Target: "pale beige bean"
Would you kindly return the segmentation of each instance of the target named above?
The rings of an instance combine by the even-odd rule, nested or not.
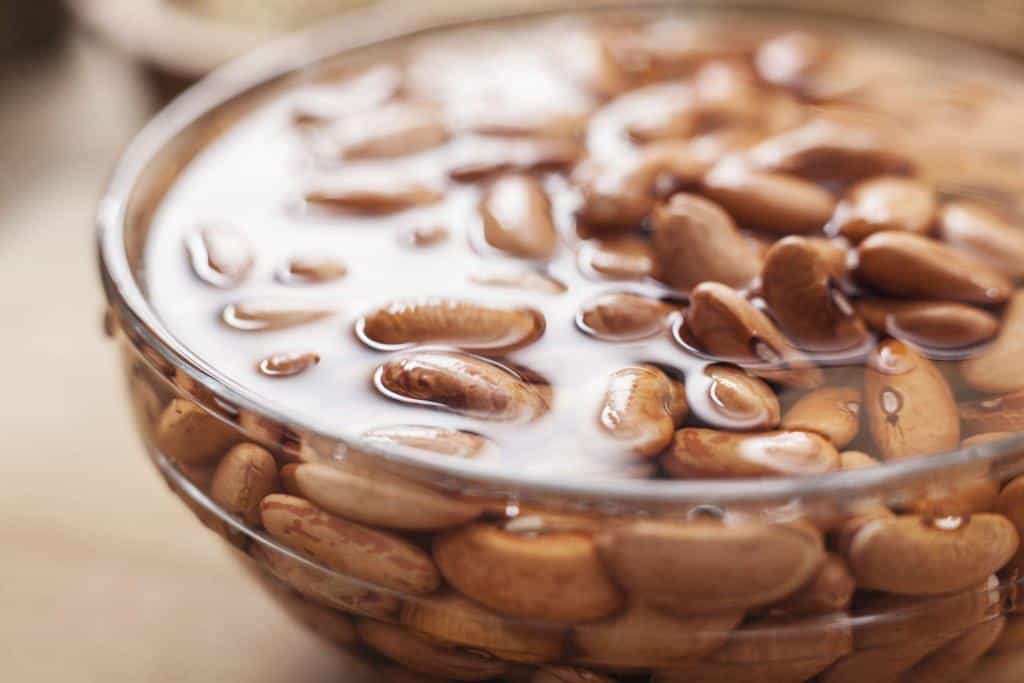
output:
[[[821,683],[862,683],[869,681],[880,683],[901,683],[906,672],[942,644],[926,638],[892,645],[884,645],[866,649],[859,649],[841,658],[821,674]]]
[[[317,365],[320,361],[320,354],[310,351],[288,351],[272,354],[262,359],[257,363],[257,368],[260,373],[268,377],[291,377],[302,373]]]
[[[669,379],[664,373],[654,367],[630,367],[611,374],[598,416],[599,423],[604,430],[636,456],[646,458],[655,456],[667,447],[672,440],[677,417],[685,418],[685,413],[681,416],[672,416],[673,389]]]
[[[478,182],[506,173],[518,173],[542,170],[565,170],[572,167],[583,155],[583,148],[575,140],[559,138],[532,138],[492,137],[470,139],[464,147],[455,147],[453,154],[454,160],[448,171],[449,178],[459,182]]]
[[[567,289],[566,285],[559,280],[547,274],[528,268],[490,268],[473,273],[468,277],[471,282],[484,286],[517,289],[548,294],[563,294]]]
[[[826,438],[838,449],[844,448],[858,435],[860,428],[860,415],[862,403],[862,391],[851,387],[825,387],[808,393],[791,406],[782,419],[781,427],[786,430],[801,430],[816,433]]]
[[[426,425],[395,425],[372,428],[362,434],[363,439],[369,443],[385,446],[396,444],[405,447],[441,455],[470,459],[483,455],[492,444],[483,436],[469,432]]]
[[[242,332],[263,332],[286,329],[308,324],[321,320],[334,314],[335,310],[316,306],[299,300],[275,299],[249,299],[231,303],[224,307],[221,314],[221,321],[232,329]]]
[[[871,435],[883,458],[887,460],[945,452],[957,448],[960,440],[960,422],[953,393],[942,374],[933,363],[900,341],[888,339],[877,348],[869,359],[865,375],[864,400]]]
[[[863,469],[878,466],[879,462],[867,454],[859,451],[845,451],[840,454],[841,469],[845,471]]]
[[[762,380],[752,376],[741,368],[728,364],[718,363],[704,368],[704,373],[708,379],[707,388],[708,405],[715,415],[701,415],[701,418],[717,427],[738,431],[743,430],[758,431],[775,429],[779,424],[781,411],[778,398],[769,385]]]
[[[782,235],[820,232],[829,221],[835,209],[836,202],[831,194],[811,182],[792,176],[756,170],[745,165],[742,161],[729,159],[720,163],[704,177],[702,186],[705,194],[725,208],[742,226]]]
[[[1002,617],[996,617],[976,626],[929,656],[909,670],[906,677],[906,683],[952,683],[965,680],[980,659],[998,640],[1005,626],[1006,620]]]
[[[317,284],[335,281],[345,277],[348,272],[348,267],[342,262],[332,258],[313,256],[301,256],[292,258],[281,268],[276,273],[276,279],[283,284]]]
[[[268,547],[253,544],[249,551],[253,558],[270,574],[312,602],[348,613],[392,620],[399,609],[399,600],[393,593],[372,589],[362,582],[350,579],[331,570],[310,566],[296,559]]]
[[[425,351],[406,354],[392,358],[377,370],[378,385],[397,399],[424,403],[481,419],[501,421],[530,421],[548,410],[548,402],[541,393],[510,370],[469,355],[436,351]]]
[[[953,202],[944,206],[939,215],[939,234],[945,242],[958,249],[971,254],[1009,277],[1016,278],[1024,277],[1024,230],[1019,226],[1012,225],[996,213],[978,204],[967,202]]]
[[[757,275],[760,268],[760,258],[749,242],[741,235],[731,217],[719,205],[695,195],[681,193],[675,195],[666,203],[657,207],[652,216],[654,235],[652,240],[655,262],[654,277],[678,289],[688,291],[705,281],[713,281],[736,287],[746,287]]]
[[[904,231],[918,234],[928,234],[934,225],[936,214],[936,197],[933,189],[919,180],[903,177],[883,176],[865,181],[852,188],[837,209],[829,228],[856,244],[875,233],[890,230]]]
[[[607,278],[625,280],[642,280],[651,276],[654,269],[655,253],[649,241],[631,237],[614,238],[592,240],[581,249],[579,256],[582,267],[593,271]]]
[[[803,388],[814,388],[821,385],[824,379],[821,370],[790,344],[769,319],[738,292],[720,283],[706,282],[694,289],[691,296],[691,306],[686,315],[686,328],[702,350],[720,359],[747,366],[752,373],[765,379]]]
[[[958,472],[956,478],[931,482],[922,486],[923,492],[904,506],[908,511],[934,518],[957,516],[965,516],[979,513],[997,511],[997,500],[999,492],[999,483],[991,478],[989,464],[980,461],[974,468]],[[966,449],[973,446],[999,440],[1008,434],[995,433],[978,435],[963,440],[960,447]]]
[[[543,187],[537,179],[531,176],[511,174],[498,178],[486,189],[479,208],[484,238],[490,246],[514,256],[532,259],[545,259],[553,255],[558,245],[558,234],[552,219],[550,201]]]
[[[406,531],[434,531],[452,527],[471,521],[483,513],[484,504],[463,498],[457,494],[438,490],[385,471],[378,467],[367,466],[348,460],[332,464],[308,463],[286,466],[282,474],[290,490],[330,513],[359,523]]]
[[[853,349],[864,345],[868,339],[868,334],[852,305],[835,281],[831,264],[822,257],[820,249],[801,237],[787,237],[774,244],[767,252],[762,273],[762,293],[781,331],[799,347],[813,351],[832,352]]]
[[[239,430],[215,417],[197,405],[185,399],[175,399],[163,410],[156,427],[156,446],[163,454],[182,463],[193,465],[210,464],[230,448],[243,440],[243,436]]]
[[[660,458],[661,467],[672,477],[681,479],[700,478],[730,478],[796,476],[821,474],[839,469],[839,458],[835,447],[819,435],[801,431],[782,431],[758,433],[741,433],[695,428],[687,428],[676,433],[669,451]]]
[[[963,403],[959,407],[959,414],[965,435],[976,435],[994,432],[1015,432],[1024,431],[1024,390],[1001,396]]]
[[[905,155],[874,133],[825,119],[817,119],[804,125],[767,139],[749,151],[748,158],[755,167],[781,173],[789,173],[817,181],[831,181],[845,184],[872,177],[889,174],[906,175],[914,165]]]
[[[589,534],[570,532],[556,532],[537,535],[514,533],[486,524],[474,524],[439,536],[434,542],[434,556],[446,580],[463,594],[503,614],[530,619],[564,622],[587,621],[607,616],[620,608],[623,598],[602,567],[594,543]]]
[[[415,344],[440,344],[456,346],[464,350],[484,355],[501,355],[528,345],[540,338],[546,328],[543,314],[533,308],[517,308],[486,305],[463,300],[444,298],[426,298],[392,302],[374,310],[359,319],[356,324],[357,334],[364,342],[374,347],[389,350]]]
[[[972,388],[989,393],[1004,394],[1024,389],[1024,363],[1018,362],[1024,353],[1024,291],[1017,291],[1013,295],[1004,315],[1002,328],[991,346],[979,354],[962,362],[961,373],[964,379]]]
[[[227,289],[236,287],[244,282],[251,272],[256,262],[252,247],[243,235],[237,229],[227,226],[205,226],[186,237],[185,243],[193,269],[197,276],[208,284]]]
[[[844,615],[839,617],[816,617],[799,620],[769,618],[753,622],[749,626],[737,630],[724,646],[706,658],[655,673],[652,682],[660,683],[803,683],[830,666],[835,661],[852,650],[852,637]]]
[[[869,236],[858,248],[859,260],[856,271],[857,277],[865,283],[884,292],[901,297],[954,301],[983,304],[998,304],[1006,301],[1012,293],[1012,283],[1005,276],[969,255],[926,237],[905,232],[885,231]]]
[[[812,578],[826,557],[820,533],[808,527],[773,525],[751,522],[720,523],[709,521],[682,523],[654,520],[625,523],[602,532],[595,538],[601,558],[618,583],[632,595],[661,610],[680,615],[725,614],[774,603],[793,593]]]
[[[459,648],[445,647],[418,636],[401,626],[365,619],[358,622],[357,631],[363,642],[390,659],[413,671],[427,675],[461,681],[484,681],[503,674],[509,666],[506,662],[475,652]]]
[[[556,626],[538,625],[532,626],[513,622],[480,606],[457,594],[449,594],[407,602],[401,611],[401,622],[412,630],[437,642],[452,646],[486,652],[508,661],[536,663],[557,660],[562,654],[565,636],[564,629]]]
[[[731,631],[738,626],[744,615],[740,609],[731,614],[683,617],[664,614],[638,602],[627,607],[622,613],[607,620],[575,626],[572,632],[571,649],[574,663],[614,670],[620,669],[667,668],[674,664],[709,654],[726,642]]]
[[[303,499],[288,495],[274,494],[264,499],[261,505],[263,526],[274,539],[307,555],[330,569],[387,588],[408,593],[430,593],[438,587],[440,580],[437,569],[429,556],[420,549],[396,535],[376,530],[329,514]]]
[[[338,157],[351,160],[368,159],[386,159],[414,154],[437,147],[447,141],[449,136],[439,109],[431,105],[401,102],[349,115],[332,124],[323,134],[332,150]]]
[[[614,292],[600,295],[585,303],[577,316],[577,326],[584,332],[598,339],[617,342],[638,340],[648,338],[664,332],[667,327],[667,317],[672,312],[672,308],[660,301],[636,294]]]
[[[305,191],[304,198],[307,203],[324,209],[361,214],[388,214],[437,203],[444,197],[440,190],[416,178],[391,171],[373,170],[355,170],[348,167],[344,173],[318,179]]]
[[[1012,558],[1019,545],[1019,536],[1013,525],[1004,516],[993,514],[980,514],[971,516],[934,519],[913,515],[871,520],[852,537],[846,558],[856,578],[859,587],[908,595],[934,595],[963,589],[983,582]]]
[[[856,586],[856,582],[844,560],[837,554],[829,553],[817,572],[809,582],[783,601],[768,608],[768,613],[790,616],[805,616],[840,612],[850,607]]]
[[[992,314],[969,305],[954,302],[906,301],[891,299],[868,298],[857,301],[854,305],[858,313],[871,329],[926,347],[942,349],[962,348],[982,343],[995,337],[999,330],[999,320]]]
[[[995,505],[995,510],[1009,519],[1020,535],[1024,539],[1024,474],[1013,479],[1005,485],[999,493]],[[1024,569],[1024,548],[1019,548],[1011,564],[1012,568],[1019,571]]]
[[[210,497],[227,512],[240,517],[251,525],[258,525],[260,521],[260,503],[263,498],[278,490],[280,486],[276,462],[271,454],[261,447],[250,443],[242,443],[229,450],[217,467],[210,485]]]

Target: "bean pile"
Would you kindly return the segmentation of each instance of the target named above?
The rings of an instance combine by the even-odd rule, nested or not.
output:
[[[691,480],[804,476],[852,470],[999,441],[1024,430],[1024,179],[1009,125],[1024,104],[1013,83],[929,71],[926,59],[831,33],[638,17],[552,21],[485,35],[434,36],[385,59],[325,68],[243,120],[186,168],[156,214],[147,252],[152,303],[172,331],[230,377],[306,417],[343,423],[374,445],[405,447],[442,464],[457,459],[489,471],[546,473],[560,480],[617,477]],[[1024,478],[994,477],[987,469],[889,496],[845,501],[826,511],[700,507],[644,516],[446,489],[387,468],[367,454],[326,452],[285,425],[217,404],[209,390],[150,349],[130,352],[132,395],[143,431],[157,450],[218,507],[213,511],[181,491],[203,521],[249,555],[288,608],[328,638],[364,656],[369,681],[752,682],[965,681],[983,654],[1024,643],[1024,622],[1014,614],[1024,516]],[[1001,125],[1000,148],[987,146]]]

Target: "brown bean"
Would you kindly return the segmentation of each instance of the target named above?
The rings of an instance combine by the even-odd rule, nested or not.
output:
[[[307,555],[330,569],[387,588],[408,593],[430,593],[438,587],[440,579],[436,568],[428,555],[412,544],[395,535],[366,527],[329,514],[301,498],[273,493],[263,500],[260,507],[264,527],[273,538]]]
[[[596,541],[601,558],[617,582],[635,598],[644,600],[657,609],[680,615],[725,614],[773,603],[793,593],[812,578],[825,558],[821,535],[807,527],[769,525],[753,522],[722,523],[707,521],[684,523],[651,520],[620,524],[598,534]]]
[[[848,269],[848,260],[849,252],[847,246],[840,240],[835,240],[821,237],[805,236],[802,240],[817,254],[819,261],[823,263],[830,276],[838,280],[846,276]]]
[[[821,258],[820,250],[801,237],[788,237],[774,244],[766,254],[762,278],[762,293],[780,329],[799,347],[815,351],[830,352],[852,349],[864,345],[868,339],[868,334],[853,307],[835,281],[828,262]]]
[[[815,388],[823,382],[822,372],[787,341],[771,321],[739,293],[727,286],[712,282],[705,282],[694,289],[691,295],[691,305],[686,317],[686,327],[702,350],[721,359],[747,366],[752,373],[765,379],[803,388]]]
[[[418,636],[403,627],[367,619],[357,622],[357,632],[362,640],[375,650],[415,672],[460,681],[484,681],[503,674],[508,667],[507,663],[489,656],[460,648],[445,647]]]
[[[399,609],[399,599],[392,592],[372,589],[361,581],[348,578],[330,570],[312,566],[274,549],[254,544],[250,548],[249,553],[267,572],[315,604],[319,604],[348,613],[392,620]]]
[[[605,164],[593,162],[579,166],[575,176],[576,183],[581,189],[582,203],[578,213],[579,224],[578,229],[584,237],[622,234],[637,229],[651,212],[659,195],[664,196],[672,191],[696,184],[707,169],[707,160],[688,144],[659,143],[647,147],[634,158]]]
[[[660,460],[661,467],[672,477],[681,479],[696,478],[728,478],[794,476],[820,474],[839,469],[839,458],[836,449],[822,437],[812,433],[799,431],[786,431],[755,433],[738,433],[688,427],[676,433],[670,449]]]
[[[383,446],[397,445],[430,453],[467,459],[475,458],[484,454],[491,444],[485,437],[470,432],[425,425],[394,425],[373,428],[363,433],[362,437],[366,442]]]
[[[401,245],[414,248],[430,248],[438,246],[448,241],[450,237],[450,231],[444,225],[436,224],[417,225],[413,224],[402,228],[397,235],[397,240]]]
[[[637,340],[651,337],[664,332],[667,326],[667,318],[672,309],[660,301],[635,294],[625,293],[606,293],[586,302],[577,316],[577,326],[584,332],[598,339],[617,342]]]
[[[714,415],[703,415],[699,417],[715,426],[736,431],[743,430],[757,431],[775,429],[780,423],[780,407],[778,398],[769,385],[738,367],[718,362],[705,368],[704,373],[707,378],[707,405]]]
[[[164,455],[183,463],[193,465],[208,464],[215,460],[230,448],[243,440],[243,436],[237,429],[222,421],[192,402],[184,399],[175,399],[163,410],[156,427],[156,446]]]
[[[785,600],[767,609],[770,614],[780,614],[788,616],[804,616],[835,613],[845,610],[850,606],[856,587],[855,580],[843,559],[837,554],[829,553],[819,569],[809,583],[799,589]]]
[[[490,246],[514,256],[532,259],[545,259],[553,255],[558,245],[558,234],[552,219],[550,201],[543,187],[537,179],[526,175],[509,174],[496,179],[486,190],[479,208],[484,238]]]
[[[607,669],[624,669],[665,667],[709,654],[724,644],[732,630],[739,625],[743,615],[739,610],[731,614],[684,617],[664,614],[640,603],[630,605],[623,613],[606,620],[577,626],[572,630],[571,650],[575,663]]]
[[[355,160],[392,158],[414,154],[438,147],[450,137],[438,108],[429,105],[401,102],[349,115],[333,123],[323,134],[333,153],[343,159]]]
[[[856,271],[857,277],[867,284],[884,292],[901,297],[958,301],[966,303],[997,304],[1006,301],[1012,293],[1012,283],[1004,276],[971,256],[923,236],[904,232],[886,231],[872,234],[858,247],[859,261]]]
[[[838,207],[830,227],[854,243],[859,243],[874,233],[884,231],[903,231],[924,235],[930,232],[934,224],[936,213],[936,197],[932,188],[918,180],[903,177],[883,176],[864,181],[853,187]]]
[[[1024,364],[1019,362],[1024,352],[1024,291],[1015,291],[1004,315],[1002,328],[991,346],[975,356],[964,361],[961,366],[961,373],[965,381],[973,388],[987,393],[1004,394],[1024,389]]]
[[[229,450],[217,466],[210,485],[210,497],[228,513],[239,516],[249,524],[254,526],[260,523],[260,502],[266,496],[279,490],[279,480],[276,462],[271,454],[261,447],[250,443],[242,443]]]
[[[874,467],[878,465],[878,461],[867,454],[859,451],[845,451],[840,454],[841,469],[845,471],[863,469]]]
[[[786,430],[801,430],[816,433],[826,438],[838,449],[844,448],[858,435],[860,428],[860,413],[862,401],[862,392],[858,389],[847,387],[825,387],[809,393],[792,405],[781,421],[782,428]]]
[[[392,396],[398,400],[424,403],[481,419],[501,421],[526,421],[534,419],[547,411],[548,403],[542,393],[508,369],[469,355],[437,351],[425,351],[397,356],[383,364],[377,371],[377,383]]]
[[[604,430],[636,456],[647,458],[655,456],[667,447],[672,440],[676,422],[672,413],[672,388],[669,378],[660,370],[650,367],[630,367],[613,373],[610,377],[598,417],[599,423]]]
[[[581,146],[574,140],[559,138],[504,138],[471,139],[465,147],[455,147],[453,164],[448,171],[449,177],[458,182],[475,182],[485,180],[504,173],[520,173],[541,170],[560,170],[570,168],[579,160],[583,153]]]
[[[969,436],[991,432],[1015,432],[1024,431],[1024,390],[1001,396],[963,403],[959,407],[959,413],[963,426],[964,433]]]
[[[241,284],[251,272],[255,263],[255,257],[251,245],[239,231],[229,226],[205,226],[186,237],[185,245],[194,271],[198,277],[208,284],[223,288],[232,288]]]
[[[996,512],[1005,516],[1014,526],[1024,539],[1024,476],[1017,476],[1005,485],[999,493],[995,505]],[[1020,548],[1015,556],[1012,564],[1013,568],[1019,570],[1024,569],[1024,548]]]
[[[979,514],[971,516],[933,519],[911,515],[871,520],[853,536],[846,556],[859,587],[908,595],[933,595],[951,592],[981,583],[1010,560],[1018,548],[1019,536],[1013,525],[1003,515]]]
[[[608,278],[624,280],[641,280],[651,276],[654,269],[655,252],[648,241],[632,237],[613,238],[592,240],[582,248],[579,255],[581,266]]]
[[[782,235],[820,232],[828,222],[834,212],[836,203],[831,194],[812,183],[794,176],[755,170],[738,160],[728,159],[720,163],[703,178],[703,191],[707,196],[721,205],[743,226]]]
[[[959,516],[996,511],[996,504],[999,491],[999,484],[991,478],[989,463],[978,462],[976,466],[958,472],[955,480],[940,480],[922,485],[922,492],[903,506],[906,510],[933,518]],[[997,433],[979,435],[964,439],[960,448],[967,449],[979,444],[1000,440],[1003,436]]]
[[[1006,621],[1004,617],[997,617],[974,627],[922,661],[909,670],[906,677],[907,683],[942,683],[961,680],[970,673],[978,661],[998,640],[1004,628]]]
[[[545,327],[544,315],[535,309],[494,306],[447,298],[427,298],[418,300],[395,301],[370,312],[356,322],[357,333],[362,340],[373,347],[390,350],[416,344],[440,344],[456,346],[464,350],[484,355],[501,355],[533,343],[543,334]]]
[[[512,533],[487,524],[475,524],[444,534],[434,540],[434,556],[446,580],[463,594],[503,614],[530,619],[564,622],[586,621],[601,618],[614,612],[622,605],[622,595],[606,574],[598,558],[594,543],[588,534],[572,532],[558,532],[536,535]]]
[[[1005,627],[997,640],[993,645],[991,651],[995,653],[1004,652],[1012,652],[1024,647],[1024,617],[1020,616],[1007,616]]]
[[[756,277],[760,266],[760,258],[739,232],[730,216],[719,206],[701,197],[681,193],[675,195],[666,203],[655,208],[652,219],[654,231],[652,244],[655,260],[654,277],[680,290],[688,291],[705,281],[713,281],[736,287],[745,287]]]
[[[342,262],[331,258],[312,256],[299,256],[289,260],[285,266],[277,271],[276,277],[278,281],[284,284],[317,284],[335,281],[346,276],[349,268]]]
[[[804,125],[767,139],[749,151],[748,158],[755,167],[775,172],[792,174],[820,182],[834,182],[846,184],[881,175],[907,175],[914,166],[908,157],[874,133],[824,119],[817,119]]]
[[[290,593],[286,598],[282,596],[282,602],[289,613],[316,633],[331,642],[344,647],[353,647],[357,642],[357,637],[354,625],[351,618],[342,612],[325,607]]]
[[[590,671],[573,667],[557,666],[546,666],[538,669],[529,680],[529,683],[616,683],[615,679]]]
[[[1011,225],[996,213],[978,204],[967,202],[951,202],[943,207],[939,215],[939,233],[943,241],[960,250],[969,253],[1009,277],[1014,278],[1024,277],[1024,232],[1018,227]]]
[[[444,492],[385,471],[379,467],[367,466],[348,460],[332,464],[308,463],[286,466],[283,474],[290,490],[330,513],[360,523],[392,529],[412,531],[436,531],[469,522],[482,514],[485,505],[461,497],[455,493]]]
[[[485,652],[509,661],[538,663],[557,660],[561,656],[565,634],[563,628],[550,626],[531,626],[513,622],[480,606],[457,594],[449,594],[406,602],[401,613],[402,624],[438,643]]]
[[[878,346],[869,359],[865,376],[864,399],[870,432],[884,460],[946,452],[957,448],[960,440],[960,423],[954,396],[946,380],[933,363],[900,341],[888,340]]]
[[[344,173],[318,179],[305,191],[304,198],[307,203],[329,210],[362,214],[388,214],[436,203],[444,197],[440,190],[416,178],[391,171],[370,170],[355,170],[348,167]]]
[[[698,660],[656,673],[652,683],[802,683],[812,678],[852,649],[852,640],[850,630],[843,617],[814,617],[801,620],[768,618],[757,621],[735,631],[726,645],[702,660]]]
[[[952,302],[908,301],[888,299],[868,298],[855,302],[856,311],[872,329],[883,334],[888,334],[912,343],[927,347],[941,349],[952,349],[972,346],[987,341],[995,336],[999,329],[999,322],[992,314],[965,304]]]

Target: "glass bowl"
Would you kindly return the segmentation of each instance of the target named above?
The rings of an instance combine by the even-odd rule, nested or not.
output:
[[[171,185],[196,154],[262,101],[337,65],[398,50],[412,38],[555,12],[608,12],[603,4],[548,1],[463,11],[405,7],[393,14],[354,12],[335,24],[296,36],[217,72],[177,100],[146,128],[123,156],[99,210],[101,273],[110,305],[109,329],[121,349],[129,395],[147,453],[171,488],[207,527],[224,538],[289,612],[361,660],[364,680],[557,681],[756,682],[932,681],[983,680],[973,673],[983,657],[1008,657],[1024,639],[1024,618],[1017,615],[1019,525],[1024,524],[1024,432],[1015,427],[947,453],[798,478],[674,481],[582,479],[577,482],[486,470],[469,458],[478,446],[472,439],[445,441],[446,459],[416,446],[426,435],[412,430],[388,441],[315,426],[234,381],[180,342],[146,301],[143,252],[153,214]],[[1016,61],[932,36],[873,22],[861,26],[944,56],[952,52],[1024,80]],[[1007,174],[998,199],[1020,202],[1024,189]],[[1016,165],[1019,141],[1000,140],[997,151]],[[689,5],[651,3],[652,11],[688,12]],[[1015,406],[991,401],[991,410],[1013,413]]]

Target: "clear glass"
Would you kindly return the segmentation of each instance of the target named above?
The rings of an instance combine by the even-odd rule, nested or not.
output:
[[[295,37],[220,71],[178,99],[139,136],[118,167],[100,209],[100,259],[114,333],[122,349],[129,392],[147,452],[173,489],[207,527],[226,538],[289,610],[331,641],[365,660],[367,681],[429,680],[586,681],[766,681],[961,680],[987,651],[1012,651],[1024,630],[1017,612],[1018,558],[994,564],[1005,519],[1024,518],[1024,495],[1018,504],[1009,483],[1024,469],[1024,433],[940,455],[800,479],[673,481],[552,481],[515,475],[485,476],[461,459],[436,460],[415,449],[381,446],[344,431],[323,432],[257,398],[179,343],[149,306],[141,283],[142,253],[153,211],[188,160],[259,101],[303,78],[307,68],[373,56],[411,36],[524,11],[582,11],[595,3],[519,2],[488,9],[495,17],[413,8],[384,20],[372,10],[354,13],[334,25]],[[1013,72],[1017,64],[958,45],[957,50]],[[284,497],[267,499],[281,490],[308,490],[321,507]],[[915,33],[912,40],[942,55],[949,43]],[[853,556],[865,581],[854,593],[845,565]],[[319,465],[319,477],[297,482],[295,465]],[[936,585],[906,585],[924,573]]]

